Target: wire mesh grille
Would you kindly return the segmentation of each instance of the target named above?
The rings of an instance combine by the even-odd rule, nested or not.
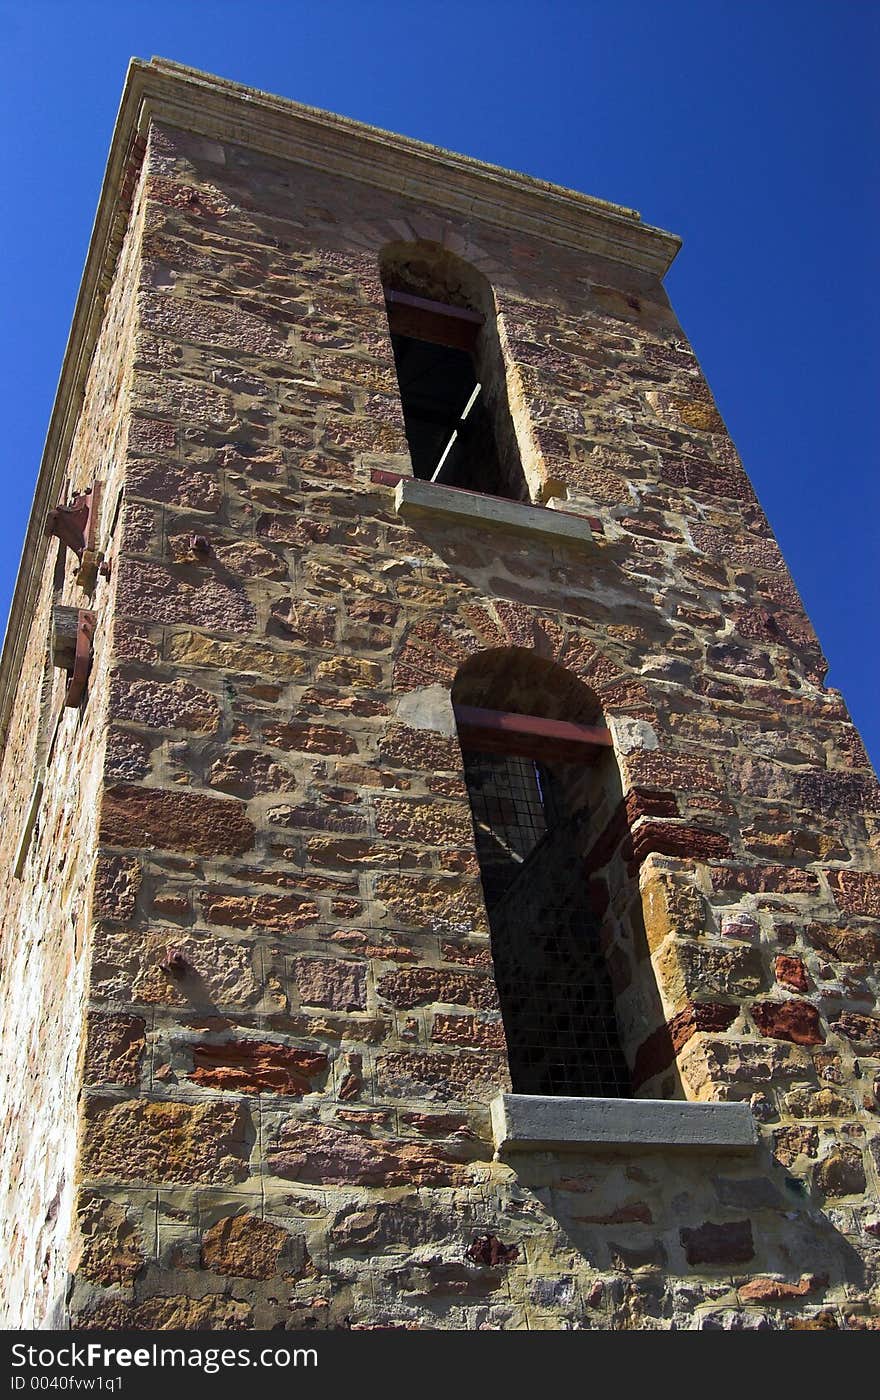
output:
[[[543,765],[517,755],[466,753],[464,758],[482,880],[490,925],[497,984],[507,1038],[513,1087],[516,1092],[550,1095],[628,1097],[631,1091],[629,1073],[619,1043],[612,988],[598,937],[598,924],[588,905],[586,883],[575,845],[575,832],[585,813],[568,814],[559,784]]]

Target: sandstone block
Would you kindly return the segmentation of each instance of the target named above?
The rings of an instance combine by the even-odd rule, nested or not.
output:
[[[293,772],[258,750],[236,749],[225,754],[211,765],[208,776],[208,782],[211,787],[245,798],[249,798],[259,793],[271,793],[288,791],[297,787],[297,778]]]
[[[351,656],[337,656],[318,663],[315,674],[317,680],[343,687],[375,686],[380,683],[382,676],[382,668],[375,662]]]
[[[305,662],[301,657],[289,651],[275,650],[271,647],[224,641],[192,631],[178,631],[170,634],[166,643],[165,653],[168,660],[185,666],[206,667],[218,672],[241,672],[286,679],[302,674],[305,669]]]
[[[104,775],[105,781],[110,784],[121,782],[136,783],[149,776],[152,760],[153,742],[145,737],[111,725],[108,730],[105,754]]]
[[[774,1132],[773,1137],[775,1154],[780,1163],[785,1166],[791,1166],[802,1156],[813,1158],[817,1157],[819,1136],[817,1128],[812,1126],[798,1125],[780,1129]]]
[[[85,1073],[87,1082],[94,1084],[111,1084],[136,1085],[139,1081],[140,1064],[145,1050],[145,1022],[143,1018],[123,1015],[93,1015],[88,1019],[88,1038]]]
[[[95,1098],[87,1100],[82,1155],[84,1175],[97,1180],[223,1184],[241,1181],[248,1175],[248,1120],[241,1106],[211,1103],[196,1105],[136,1100],[123,1101]]]
[[[308,1261],[304,1239],[269,1221],[246,1212],[242,1214],[223,1217],[204,1232],[201,1250],[201,1261],[204,1268],[220,1275],[242,1278],[266,1280],[281,1274],[287,1279],[301,1275]]]
[[[98,858],[95,877],[94,908],[95,917],[125,922],[132,917],[141,880],[140,862],[134,857],[112,855],[101,853]]]
[[[812,1045],[824,1042],[825,1038],[820,1022],[818,1009],[810,1002],[792,1000],[783,1002],[767,1001],[753,1004],[751,1008],[752,1018],[762,1035],[777,1039],[786,1040],[798,1045]]]
[[[110,712],[112,717],[137,723],[152,728],[183,729],[203,734],[217,732],[220,720],[220,706],[213,695],[182,680],[166,684],[148,679],[127,680],[117,674],[111,683]]]
[[[75,1316],[76,1330],[121,1331],[233,1331],[250,1330],[253,1326],[253,1313],[249,1304],[233,1300],[224,1293],[191,1298],[182,1295],[158,1296],[130,1305],[119,1299],[106,1299]]]
[[[441,1148],[432,1145],[363,1137],[359,1134],[312,1122],[286,1122],[267,1154],[268,1167],[275,1175],[294,1180],[312,1181],[325,1185],[352,1185],[388,1188],[403,1185],[411,1187],[450,1186],[465,1183],[467,1171]]]
[[[129,463],[127,475],[127,490],[132,497],[163,503],[210,514],[217,514],[224,500],[219,481],[208,473],[180,468],[168,462],[135,461]]]
[[[765,979],[759,949],[741,945],[724,947],[703,943],[688,943],[669,938],[654,956],[653,963],[662,997],[672,1007],[678,1008],[686,1001],[699,997],[715,996],[742,997],[759,991]]]
[[[324,754],[349,754],[355,752],[357,747],[354,738],[343,729],[327,725],[292,722],[285,724],[270,723],[263,726],[263,739],[269,745],[287,751]]]
[[[836,903],[845,913],[880,918],[880,875],[856,871],[833,870],[828,872],[828,879]]]
[[[321,1006],[336,1010],[366,1010],[366,965],[352,960],[298,957],[293,960],[293,974],[302,1004]]]
[[[835,1032],[864,1047],[867,1053],[880,1055],[880,1018],[852,1012],[843,1012],[834,1019],[833,1028]]]
[[[469,807],[466,803],[401,801],[381,799],[376,802],[376,829],[379,835],[431,846],[470,846],[473,841],[473,829]]]
[[[246,635],[252,633],[256,626],[256,610],[242,590],[223,583],[211,575],[204,576],[197,584],[189,582],[185,574],[174,573],[160,565],[122,557],[119,563],[117,601],[120,614],[126,618],[147,620],[162,624],[185,623],[215,631]]]
[[[105,790],[100,829],[101,841],[112,846],[131,846],[178,851],[189,851],[205,855],[240,854],[254,846],[255,831],[241,804],[230,799],[222,800],[194,793],[176,792],[119,784]]]
[[[818,949],[827,957],[845,963],[880,962],[880,933],[875,926],[859,928],[811,923],[807,929],[807,936],[812,946]]]
[[[396,1007],[407,1009],[436,1002],[472,1006],[485,1010],[497,1010],[498,1003],[496,986],[492,977],[475,973],[449,971],[427,967],[404,968],[387,974],[380,979],[377,988],[379,995]]]
[[[811,1274],[794,1283],[762,1277],[755,1278],[738,1289],[742,1301],[766,1304],[780,1303],[806,1296],[822,1287],[822,1281]]]
[[[861,1195],[866,1189],[866,1178],[861,1152],[853,1145],[845,1144],[836,1148],[818,1164],[815,1170],[815,1182],[825,1196],[833,1198],[854,1195]]]
[[[680,1238],[689,1265],[718,1265],[749,1262],[754,1256],[754,1246],[750,1220],[720,1223],[708,1221],[695,1228],[683,1228],[680,1232]]]
[[[775,974],[778,982],[799,992],[806,992],[808,988],[806,970],[802,960],[796,956],[778,955],[774,961]]]
[[[728,1086],[747,1084],[772,1084],[810,1077],[811,1067],[804,1049],[797,1045],[748,1041],[740,1038],[725,1040],[706,1034],[692,1036],[679,1055],[678,1064],[683,1078],[696,1099],[716,1098],[719,1087],[726,1090]]]
[[[276,553],[255,541],[249,540],[237,540],[212,544],[212,553],[225,570],[246,578],[263,578],[275,580],[287,579],[289,575],[286,562]]]
[[[455,1016],[440,1013],[434,1016],[431,1032],[431,1039],[436,1043],[465,1046],[471,1048],[487,1048],[504,1052],[506,1048],[504,1029],[500,1020],[487,1020],[469,1016]]]
[[[778,893],[783,894],[816,893],[819,887],[818,877],[814,872],[796,867],[773,866],[732,868],[714,868],[711,873],[713,887],[717,890],[738,890],[755,893]]]
[[[457,1232],[457,1221],[452,1213],[446,1214],[440,1210],[427,1208],[427,1203],[419,1208],[395,1204],[346,1207],[337,1215],[329,1235],[333,1246],[338,1252],[368,1251],[371,1255],[387,1249],[405,1247],[409,1250],[417,1246],[428,1244],[441,1244]]]
[[[384,902],[392,916],[406,926],[425,927],[446,933],[466,933],[487,931],[487,923],[481,889],[476,881],[464,881],[452,879],[404,878],[388,875],[377,879],[376,896]]]
[[[248,1039],[235,1039],[216,1044],[195,1045],[193,1052],[194,1068],[189,1078],[205,1087],[228,1090],[244,1094],[275,1093],[300,1097],[316,1088],[312,1081],[327,1070],[328,1062],[325,1054],[282,1044]]]
[[[123,1207],[92,1191],[85,1191],[81,1194],[77,1217],[82,1247],[78,1270],[88,1280],[108,1287],[116,1285],[126,1286],[131,1283],[145,1265],[144,1241],[136,1225],[132,1223]]]
[[[102,974],[95,984],[95,992],[148,1005],[182,1006],[194,1003],[244,1008],[256,1005],[265,994],[254,973],[252,964],[253,952],[249,946],[204,934],[194,935],[180,928],[132,932],[123,938],[107,933],[101,935],[96,951],[96,959]],[[172,947],[183,959],[183,974],[178,977],[170,977],[162,965]]]
[[[704,900],[693,886],[662,871],[655,874],[651,866],[646,866],[643,872],[649,876],[642,884],[642,908],[649,949],[653,952],[669,934],[674,933],[681,937],[698,936],[704,931],[706,917]]]
[[[403,725],[392,725],[380,741],[379,750],[382,760],[407,769],[430,772],[445,771],[459,772],[462,766],[461,751],[456,739],[428,729],[418,729]]]
[[[509,1077],[505,1056],[487,1050],[478,1052],[461,1051],[457,1054],[400,1053],[380,1056],[377,1065],[379,1086],[383,1093],[397,1098],[486,1103],[486,1096],[509,1089]]]
[[[336,608],[325,605],[314,604],[289,598],[272,603],[270,610],[269,632],[306,647],[326,647],[335,645],[337,614]],[[257,524],[258,532],[271,538],[284,540],[290,536],[275,528],[270,529],[263,524],[267,518],[263,517]],[[296,521],[293,528],[294,535],[296,530]]]
[[[200,897],[204,918],[211,924],[245,930],[269,931],[281,934],[290,934],[315,922],[318,917],[318,908],[313,900],[293,894],[279,895],[270,894],[252,895],[238,895],[208,888]]]

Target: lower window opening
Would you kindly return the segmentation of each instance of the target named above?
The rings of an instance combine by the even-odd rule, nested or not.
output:
[[[590,908],[577,833],[589,817],[587,810],[569,811],[561,783],[546,765],[516,754],[466,751],[463,755],[482,881],[490,927],[496,978],[508,1048],[513,1091],[543,1096],[630,1097],[630,1076],[619,1042],[612,985],[599,939],[599,922]]]

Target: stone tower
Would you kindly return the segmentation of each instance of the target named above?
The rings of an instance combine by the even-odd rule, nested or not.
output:
[[[621,208],[158,61],[130,66],[31,520],[2,662],[3,798],[3,1325],[171,1328],[364,1327],[534,1329],[866,1328],[877,1325],[880,1020],[877,1013],[877,784],[767,523],[661,285],[679,241]]]

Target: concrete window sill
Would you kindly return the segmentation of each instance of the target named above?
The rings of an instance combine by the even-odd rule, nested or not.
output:
[[[747,1153],[755,1148],[759,1139],[749,1105],[739,1102],[701,1103],[667,1100],[550,1097],[501,1093],[490,1105],[496,1150],[499,1155],[515,1151],[676,1150]]]
[[[593,533],[588,519],[539,506],[535,506],[420,480],[416,478],[402,478],[396,486],[394,500],[396,512],[405,520],[430,517],[443,518],[466,526],[524,534],[553,543],[563,542],[587,547],[593,543]]]

